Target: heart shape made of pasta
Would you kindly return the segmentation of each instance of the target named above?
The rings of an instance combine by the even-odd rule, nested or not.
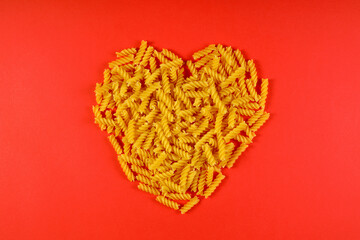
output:
[[[225,177],[220,170],[224,167],[231,168],[255,137],[255,133],[270,116],[265,110],[266,99],[268,94],[268,79],[259,80],[253,60],[245,60],[240,50],[213,44],[193,54],[193,59],[185,62],[170,50],[157,51],[144,40],[138,48],[129,48],[116,53],[117,59],[109,63],[109,68],[105,69],[103,82],[97,84],[95,90],[97,105],[93,106],[95,121],[101,128],[109,133],[108,137],[118,156],[119,162],[125,174],[130,181],[137,181],[139,189],[157,196],[156,200],[164,205],[184,213],[188,211],[204,197],[208,198],[214,191]]]

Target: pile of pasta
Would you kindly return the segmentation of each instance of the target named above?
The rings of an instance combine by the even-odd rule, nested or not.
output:
[[[104,70],[104,81],[97,84],[95,90],[97,105],[93,107],[95,122],[101,129],[109,133],[108,137],[118,156],[118,160],[127,178],[131,181],[138,181],[138,189],[157,196],[156,200],[164,205],[184,213],[188,211],[204,197],[208,199],[225,177],[221,170],[226,167],[231,168],[239,157],[253,141],[256,132],[270,116],[264,109],[268,92],[268,79],[259,79],[253,60],[245,60],[240,50],[213,44],[193,54],[193,59],[185,62],[174,53],[166,49],[159,51],[148,45],[147,41],[142,41],[139,48],[129,48],[116,53],[117,59],[109,63],[109,68]]]

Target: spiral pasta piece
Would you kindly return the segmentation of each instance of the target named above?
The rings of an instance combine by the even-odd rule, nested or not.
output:
[[[227,167],[230,168],[233,166],[236,161],[245,150],[247,149],[248,145],[249,144],[242,143],[234,152],[227,164]]]
[[[120,160],[121,159],[126,162],[137,166],[144,166],[144,162],[140,160],[139,159],[125,154],[121,154],[120,156],[119,154],[119,162]]]
[[[156,198],[156,202],[157,201],[166,206],[173,209],[178,210],[180,205],[179,204],[175,202],[170,200],[167,198],[163,196],[159,196]]]
[[[140,64],[142,58],[145,53],[147,46],[147,42],[145,41],[141,41],[140,47],[135,57],[134,62],[135,65]]]
[[[195,197],[189,200],[180,210],[181,214],[185,214],[187,212],[197,204],[201,201],[200,200],[196,195]]]
[[[151,186],[140,183],[138,185],[138,189],[143,190],[141,191],[147,192],[154,195],[160,195],[160,191],[157,189]]]
[[[251,129],[251,131],[255,132],[269,119],[270,115],[269,113],[265,112],[260,116],[260,117],[254,124],[250,129]]]
[[[262,108],[265,108],[266,99],[268,94],[268,79],[262,79],[261,87],[261,91],[259,103]]]
[[[116,52],[117,57],[122,57],[128,55],[135,54],[137,52],[136,48],[127,48],[129,49],[125,49],[119,52]]]
[[[222,173],[219,173],[214,180],[205,191],[204,194],[205,198],[208,198],[215,190],[220,184],[221,182],[225,177]]]
[[[130,182],[131,180],[131,182],[135,180],[135,177],[133,173],[129,167],[127,163],[120,158],[119,157],[119,162],[123,171],[128,179]]]

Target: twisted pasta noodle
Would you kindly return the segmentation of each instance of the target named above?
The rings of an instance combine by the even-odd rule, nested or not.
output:
[[[163,153],[159,155],[156,159],[149,167],[150,170],[153,170],[159,167],[161,166],[159,165],[162,165],[166,157],[166,153],[164,151]]]
[[[166,196],[170,199],[175,200],[189,200],[191,199],[191,195],[187,193],[170,193]]]
[[[226,159],[230,159],[230,156],[231,158],[233,152],[235,148],[235,147],[234,143],[230,142],[231,143],[226,144]],[[222,165],[223,168],[225,165]],[[227,161],[223,161],[224,163]]]
[[[227,74],[224,67],[222,62],[221,61],[223,60],[220,59],[220,63],[218,67],[218,71],[217,72],[221,75],[226,76]]]
[[[210,68],[206,67],[205,66],[204,70],[206,74],[207,74],[216,81],[217,79],[219,82],[223,82],[227,79],[226,78],[223,74],[217,72]]]
[[[158,174],[153,177],[154,180],[162,180],[170,178],[174,175],[174,170],[169,170],[169,171],[161,173],[162,174]]]
[[[216,117],[215,124],[215,133],[221,133],[222,131],[222,125],[224,117],[224,114],[223,114],[219,112]]]
[[[166,180],[166,179],[163,181],[161,182],[172,191],[179,193],[183,193],[185,192],[179,185],[175,183],[170,180]]]
[[[157,67],[156,64],[157,66],[156,62],[155,57],[150,57],[149,62],[149,66],[152,74],[153,73],[156,71]]]
[[[128,55],[135,54],[137,52],[136,48],[127,48],[129,49],[125,49],[119,52],[116,52],[117,57],[122,57]]]
[[[217,139],[219,151],[218,150],[220,161],[225,161],[226,159],[226,143],[224,138],[219,132],[217,135]]]
[[[221,100],[215,86],[213,84],[210,88],[210,94],[214,102],[216,107],[218,108],[219,112],[219,113],[226,114],[227,112],[227,110],[224,103]]]
[[[192,184],[194,180],[195,176],[197,173],[197,171],[193,170],[188,174],[188,178],[185,189],[188,190]]]
[[[147,46],[147,41],[141,41],[141,43],[138,51],[135,57],[134,62],[135,65],[140,64],[142,58],[145,53]]]
[[[193,81],[195,82],[190,82],[182,85],[182,87],[184,90],[184,91],[193,89],[198,88],[204,88],[208,86],[208,82],[206,81]]]
[[[150,85],[161,75],[161,73],[160,69],[156,69],[145,81],[145,84],[149,86]]]
[[[168,192],[171,192],[171,190],[167,187],[163,185],[164,186],[160,186],[162,187],[160,188],[163,195],[166,196],[170,193]]]
[[[257,110],[261,107],[260,106],[258,103],[254,102],[250,102],[248,103],[247,103],[241,106],[243,108],[251,109],[256,110]]]
[[[200,68],[205,65],[212,60],[214,56],[215,55],[211,54],[205,56],[199,60],[195,62],[195,67],[199,69]]]
[[[158,102],[158,106],[162,114],[163,114],[167,117],[168,121],[173,122],[175,121],[175,119],[170,109],[168,109],[164,102],[160,101]]]
[[[136,175],[136,180],[137,180],[142,183],[153,187],[158,189],[160,186],[159,184],[153,181],[149,178],[143,175],[139,174]]]
[[[181,149],[176,146],[172,146],[174,147],[172,148],[175,154],[179,156],[184,159],[188,159],[187,160],[191,159],[191,154]]]
[[[145,66],[149,63],[149,60],[154,50],[155,49],[151,46],[150,45],[147,49],[141,62],[140,65]]]
[[[213,121],[214,120],[214,116],[212,112],[212,109],[214,109],[210,106],[206,106],[201,109],[201,113],[210,121]]]
[[[196,143],[198,140],[198,138],[191,136],[181,136],[180,138],[179,136],[179,141],[186,144],[192,143]]]
[[[230,96],[233,97],[232,94],[236,92],[237,93],[241,91],[236,87],[232,86],[228,87],[227,87],[223,89],[221,89],[219,93],[220,97],[226,97]]]
[[[197,70],[195,66],[192,62],[193,61],[187,61],[186,64],[190,72],[193,76],[197,76],[198,74]]]
[[[161,62],[159,63],[168,63],[169,61],[162,53],[155,50],[154,53],[155,57]]]
[[[191,152],[193,149],[193,147],[175,138],[174,141],[175,146],[176,146],[184,151],[189,152]]]
[[[268,79],[262,79],[261,87],[261,91],[259,103],[262,108],[265,108],[266,99],[268,94]]]
[[[140,166],[144,166],[144,163],[140,160],[134,157],[128,155],[122,154],[118,156],[120,157],[118,158],[120,158],[124,161],[128,163],[130,163],[134,165]]]
[[[128,136],[127,138],[126,136],[122,138],[122,141],[124,145],[124,153],[127,155],[129,155],[131,150],[131,145],[128,140]]]
[[[250,116],[254,115],[255,111],[250,109],[238,108],[237,110],[239,114],[246,116]]]
[[[236,79],[245,74],[245,69],[243,68],[239,68],[231,74],[226,80],[220,83],[220,87],[223,88],[225,88],[232,84],[236,81]]]
[[[237,135],[242,131],[246,129],[246,125],[247,126],[245,122],[243,122],[241,123],[227,134],[224,138],[225,142],[229,142],[230,140],[235,138],[236,136]]]
[[[179,59],[175,54],[167,49],[163,49],[161,53],[170,59],[173,60]]]
[[[185,214],[187,212],[197,204],[201,201],[200,200],[196,195],[195,197],[189,200],[180,210],[181,214]]]
[[[241,135],[237,135],[235,138],[235,140],[241,143],[249,144],[252,143],[252,138],[246,137]]]
[[[109,68],[113,68],[117,66],[119,66],[130,63],[130,62],[134,61],[134,57],[133,55],[130,55],[123,57],[109,63]]]
[[[236,60],[236,58],[233,50],[231,46],[228,46],[226,49],[226,53],[225,55],[226,59],[229,64],[233,69],[234,70],[239,69],[237,68],[241,68],[238,64]]]
[[[215,44],[212,44],[207,47],[193,54],[192,57],[196,60],[210,53],[214,50],[216,49],[216,48]]]
[[[128,125],[128,126],[126,134],[128,136],[128,140],[130,144],[134,143],[136,134],[135,125],[135,120],[131,119]]]
[[[206,143],[203,147],[204,152],[207,158],[208,163],[210,166],[214,166],[217,162],[212,152],[212,148],[207,144]]]
[[[175,87],[174,92],[174,96],[178,99],[182,101],[188,109],[192,107],[192,105],[191,101],[180,88],[181,87]]]
[[[162,127],[161,129],[161,125],[157,124],[156,123],[155,127],[160,139],[161,144],[162,144],[167,152],[170,153],[172,152],[172,147],[168,139],[165,135],[165,132],[164,134]]]
[[[220,172],[216,177],[212,183],[210,185],[205,191],[204,194],[205,198],[208,198],[215,190],[219,185],[220,185],[221,181],[226,177]]]
[[[173,201],[172,201],[167,198],[163,196],[159,196],[156,198],[156,202],[157,201],[166,206],[170,208],[172,208],[176,210],[180,209],[179,208],[179,204]]]
[[[254,86],[251,80],[250,79],[246,79],[246,82],[247,88],[250,94],[250,96],[252,96],[255,101],[258,101],[258,95],[255,90]]]
[[[265,112],[260,116],[260,117],[254,124],[250,129],[251,129],[251,131],[255,132],[269,119],[270,115],[269,113]]]
[[[131,182],[135,180],[135,177],[133,173],[125,161],[124,162],[121,158],[117,158],[119,159],[120,166],[121,164],[122,169],[129,181],[131,181]]]
[[[107,106],[111,103],[110,102],[113,98],[114,97],[110,94],[106,94],[108,95],[103,96],[102,103],[101,101],[100,107],[100,111],[103,111],[109,107]]]
[[[194,164],[194,168],[198,170],[202,168],[201,167],[207,166],[206,165],[206,156],[203,154],[201,154],[197,162]]]
[[[196,192],[197,190],[199,179],[200,175],[200,171],[195,171],[196,173],[190,187],[192,192]]]
[[[149,134],[146,130],[148,129],[139,129],[139,132],[143,132],[140,135],[135,141],[133,145],[133,148],[139,148],[143,145],[145,140],[146,140],[148,134]],[[143,125],[142,128],[148,128],[149,126],[147,125]]]
[[[162,69],[168,69],[174,67],[180,67],[183,63],[184,62],[180,59],[175,59],[175,60],[165,63],[163,63],[160,65]]]
[[[236,49],[234,52],[234,54],[237,60],[241,67],[244,67],[246,70],[246,61],[242,54],[240,50]]]
[[[248,145],[249,144],[242,143],[234,152],[227,164],[226,166],[229,168],[231,168],[234,164],[236,161],[245,150],[247,149]]]
[[[116,126],[116,122],[115,121],[111,119],[101,118],[97,118],[95,119],[98,124],[99,122],[99,125],[110,126],[114,126],[114,127]]]
[[[248,62],[248,66],[250,73],[252,83],[254,87],[257,85],[257,78],[258,80],[256,68],[254,63],[253,60],[249,60]]]
[[[207,176],[207,172],[206,170],[202,170],[202,171],[199,178],[198,189],[197,195],[202,195],[205,187]]]
[[[200,146],[209,140],[209,139],[213,137],[214,133],[214,129],[210,129],[207,133],[203,135],[201,139],[197,141],[195,145],[195,149],[200,148]]]
[[[169,94],[167,94],[161,89],[160,89],[156,92],[156,96],[158,100],[165,104],[167,108],[171,111],[173,108],[173,103],[172,99]]]
[[[214,171],[214,167],[208,167],[206,175],[206,185],[209,186],[210,186],[210,185],[213,180]]]
[[[176,68],[171,68],[170,71],[170,82],[172,83],[176,82],[178,77],[177,78],[177,73],[178,69]]]
[[[188,177],[188,175],[191,169],[190,170],[190,165],[186,165],[184,169],[181,172],[180,182],[180,186],[181,188],[186,190],[186,185]]]
[[[192,132],[193,136],[197,137],[201,135],[208,127],[209,125],[209,121],[210,120],[206,119],[198,126],[199,127]]]
[[[145,176],[150,178],[152,177],[152,173],[144,168],[138,166],[133,164],[132,166],[131,164],[131,170],[137,173]]]
[[[170,129],[168,120],[166,116],[163,116],[161,120],[161,123],[163,131],[166,137],[170,137],[171,135],[171,131]]]
[[[147,192],[154,195],[159,195],[161,194],[159,190],[151,186],[140,183],[138,185],[138,189],[143,190],[141,191]]]

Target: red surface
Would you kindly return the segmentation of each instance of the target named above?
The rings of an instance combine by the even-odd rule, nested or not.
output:
[[[30,1],[2,0],[0,4],[0,183],[0,239],[188,239],[192,236],[201,239],[360,239],[360,190],[359,111],[360,1],[355,1],[156,1],[105,1]],[[259,69],[260,76],[270,78],[270,91],[268,109],[271,113],[271,118],[233,169],[226,172],[228,177],[212,197],[204,201],[187,215],[181,215],[156,203],[152,196],[139,191],[124,176],[116,160],[116,156],[104,133],[94,124],[91,106],[96,102],[93,92],[95,83],[102,80],[102,72],[108,62],[115,58],[115,51],[129,47],[137,47],[142,39],[148,40],[157,48],[169,48],[184,58],[189,58],[193,52],[212,43],[221,43],[243,50],[247,58],[253,58]]]

